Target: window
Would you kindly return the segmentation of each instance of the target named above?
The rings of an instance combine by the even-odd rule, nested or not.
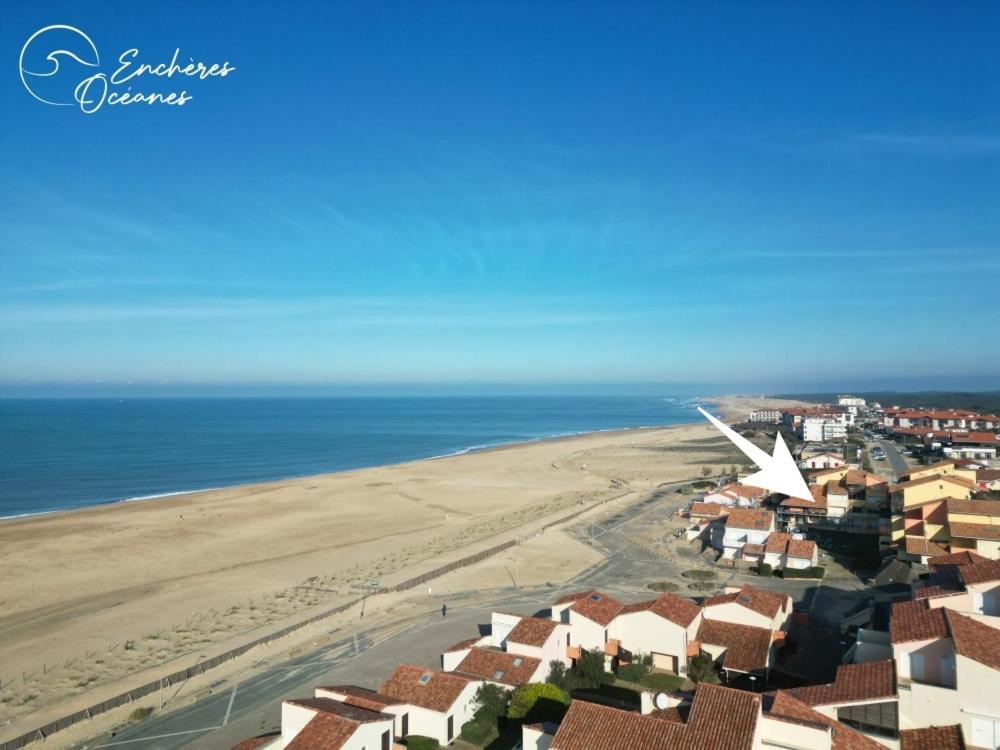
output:
[[[882,702],[841,708],[837,710],[837,719],[847,725],[866,733],[891,738],[898,738],[898,717],[896,704],[892,702]]]
[[[454,716],[448,716],[447,721],[447,737],[449,743],[454,737]]]
[[[971,744],[976,747],[993,748],[1000,744],[1000,722],[988,719],[972,718],[972,739]]]
[[[408,734],[408,713],[402,715],[401,720],[401,731],[400,733],[402,737],[406,737]]]
[[[391,736],[391,732],[387,730],[382,734],[381,741],[381,750],[391,750],[391,744],[392,740]]]

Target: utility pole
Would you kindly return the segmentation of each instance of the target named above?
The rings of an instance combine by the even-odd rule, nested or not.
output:
[[[161,651],[158,655],[159,663],[159,706],[159,710],[162,710],[163,704],[163,696],[162,692],[163,686],[163,670],[162,672],[163,656]]]

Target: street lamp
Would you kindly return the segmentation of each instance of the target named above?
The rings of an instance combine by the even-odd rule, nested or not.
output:
[[[756,679],[757,679],[755,675],[751,675],[750,674],[749,679],[751,683],[751,692],[756,692],[756,686],[755,688]]]

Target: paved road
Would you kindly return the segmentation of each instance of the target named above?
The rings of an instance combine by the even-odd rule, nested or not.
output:
[[[894,480],[898,481],[899,476],[910,472],[910,467],[900,453],[898,447],[893,441],[885,440],[879,440],[878,444],[882,447],[886,454],[888,463]]]
[[[353,636],[331,631],[335,640],[309,653],[268,666],[256,674],[238,675],[217,685],[212,695],[121,731],[89,741],[84,747],[155,750],[227,750],[240,740],[280,728],[280,702],[283,697],[312,695],[313,687],[322,684],[356,684],[374,688],[401,663],[437,664],[441,652],[453,643],[481,632],[494,609],[541,613],[562,592],[593,586],[630,602],[654,595],[645,586],[653,580],[688,581],[680,573],[695,568],[718,570],[718,587],[746,582],[793,595],[798,609],[810,612],[812,620],[834,624],[864,591],[859,581],[847,578],[817,582],[760,578],[716,567],[700,557],[686,541],[669,538],[670,549],[666,558],[642,550],[631,543],[642,529],[672,518],[675,508],[688,500],[675,492],[677,484],[663,487],[635,505],[580,529],[577,536],[606,555],[605,562],[561,586],[526,589],[511,588],[448,598],[449,616],[442,621],[439,599],[428,599],[427,610],[406,621],[371,627]],[[168,696],[167,706],[186,697],[182,686]],[[699,592],[682,590],[681,594],[697,596]]]

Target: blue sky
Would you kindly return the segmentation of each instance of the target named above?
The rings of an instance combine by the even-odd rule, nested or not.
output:
[[[391,384],[499,384],[505,387],[740,387],[769,390],[826,386],[990,387],[1000,381],[1000,44],[1000,6],[994,3],[440,3],[18,3],[6,6],[0,30],[4,116],[0,146],[0,384],[9,392],[27,389],[286,385]],[[210,80],[134,79],[136,90],[165,92],[184,87],[195,97],[183,106],[105,106],[91,115],[32,99],[18,76],[18,55],[29,36],[51,23],[72,25],[91,37],[109,74],[121,52],[137,46],[142,62],[169,61],[172,54],[236,66],[231,76]],[[65,63],[71,89],[83,69]]]

